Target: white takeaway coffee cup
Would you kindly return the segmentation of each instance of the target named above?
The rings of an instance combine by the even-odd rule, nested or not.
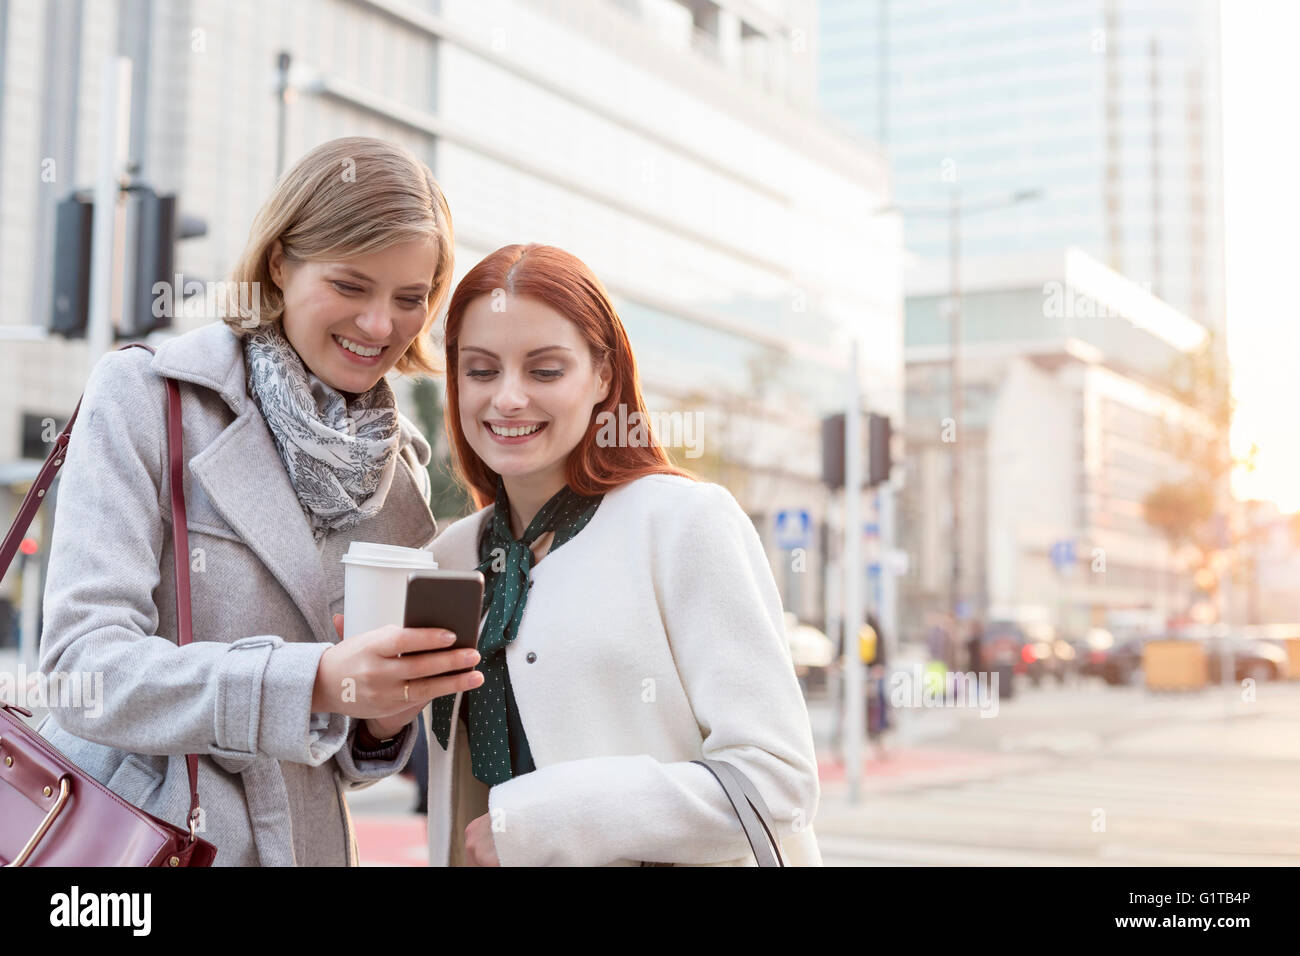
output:
[[[347,553],[341,559],[345,566],[344,639],[391,624],[402,626],[404,622],[407,576],[412,570],[436,570],[437,566],[428,550],[364,542],[352,542]]]

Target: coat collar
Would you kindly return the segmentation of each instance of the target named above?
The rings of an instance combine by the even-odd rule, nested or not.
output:
[[[479,541],[486,524],[491,520],[495,505],[489,504],[483,508],[452,523],[435,539],[430,549],[439,567],[451,570],[471,570],[479,565]]]
[[[223,518],[279,581],[321,639],[333,643],[338,639],[330,620],[329,595],[322,563],[308,523],[264,419],[247,391],[243,343],[224,322],[218,321],[161,343],[152,359],[151,368],[158,375],[188,382],[215,391],[237,415],[214,440],[187,460],[191,473]],[[344,548],[354,540],[423,548],[435,537],[436,527],[426,499],[411,469],[425,467],[431,458],[430,444],[399,411],[401,456],[384,506],[379,513],[344,533]],[[256,463],[274,463],[274,467],[259,467]]]

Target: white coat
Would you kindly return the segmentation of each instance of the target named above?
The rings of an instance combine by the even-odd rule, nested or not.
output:
[[[779,594],[755,528],[729,492],[719,485],[651,474],[607,493],[587,527],[537,564],[518,635],[505,651],[510,678],[537,770],[489,788],[471,775],[465,726],[458,719],[448,750],[429,732],[429,827],[430,865],[463,865],[464,826],[490,811],[495,848],[502,865],[637,865],[642,861],[695,865],[754,865],[747,842],[719,784],[705,768],[689,762],[703,757],[729,761],[749,776],[772,810],[788,865],[819,865],[821,860],[811,826],[820,795],[810,719],[791,663]],[[447,527],[429,546],[441,568],[468,569],[478,566],[478,539],[494,509],[489,506]]]

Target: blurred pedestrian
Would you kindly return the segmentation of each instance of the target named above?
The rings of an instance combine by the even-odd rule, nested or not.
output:
[[[982,623],[978,618],[971,623],[970,634],[967,640],[968,669],[978,674],[983,668],[983,657],[982,652],[983,630]]]
[[[867,732],[869,741],[874,745],[877,759],[887,759],[882,736],[889,729],[888,708],[885,690],[885,678],[887,659],[885,638],[874,615],[868,614],[866,623],[859,632],[859,649],[860,659],[867,668],[866,694]]]
[[[945,668],[949,668],[951,664],[951,656],[950,647],[952,643],[947,622],[945,618],[937,618],[927,633],[926,644],[930,659],[941,662]]]

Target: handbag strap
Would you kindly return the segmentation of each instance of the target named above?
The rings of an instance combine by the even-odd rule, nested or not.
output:
[[[781,853],[772,816],[764,800],[747,776],[731,763],[717,760],[697,760],[692,762],[705,767],[721,785],[740,823],[759,866],[785,866]]]
[[[184,467],[182,443],[183,439],[179,386],[175,380],[167,378],[168,410],[167,421],[170,474],[174,571],[177,599],[178,645],[183,646],[192,642],[192,628],[188,536],[183,483]],[[0,547],[0,579],[6,573],[26,531],[66,456],[66,452],[81,403],[80,399],[23,501],[14,522]],[[197,754],[187,754],[186,759],[191,798],[188,820],[191,842],[196,839],[200,808],[197,779],[198,759]],[[137,346],[155,353],[153,346],[137,342],[121,346],[118,351]]]

